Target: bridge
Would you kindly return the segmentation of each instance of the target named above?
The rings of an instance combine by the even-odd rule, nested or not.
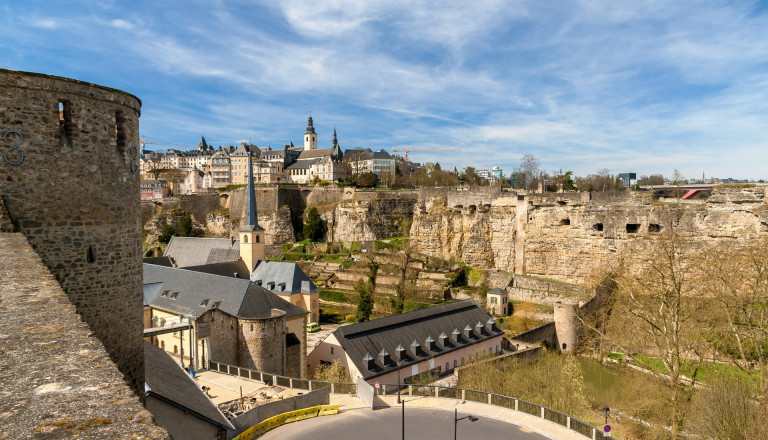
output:
[[[686,191],[684,195],[679,199],[686,200],[690,199],[698,193],[702,191],[711,190],[714,188],[714,184],[686,184],[682,185],[651,185],[641,186],[641,189],[650,191],[659,190]]]

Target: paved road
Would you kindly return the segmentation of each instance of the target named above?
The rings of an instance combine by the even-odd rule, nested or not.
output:
[[[380,439],[395,440],[402,438],[401,407],[374,409],[361,409],[346,411],[338,415],[326,416],[288,424],[266,433],[260,440],[298,440],[315,439],[354,440],[376,440]],[[406,408],[405,413],[405,438],[409,440],[446,440],[454,437],[454,411]],[[546,437],[516,425],[480,416],[478,421],[460,420],[457,425],[457,439],[546,440]],[[459,419],[467,414],[459,413]]]

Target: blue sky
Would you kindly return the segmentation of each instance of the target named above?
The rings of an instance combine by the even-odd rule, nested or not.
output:
[[[671,174],[677,168],[687,177],[711,176],[768,179],[768,1],[554,1],[476,0],[471,2],[375,0],[188,1],[25,1],[0,2],[0,67],[65,76],[125,90],[143,99],[140,133],[150,140],[195,146],[202,135],[214,145],[251,141],[261,147],[301,141],[311,109],[321,148],[330,146],[334,125],[342,148],[368,147],[457,148],[461,151],[414,153],[411,160],[440,162],[443,167],[502,167],[507,175],[527,152],[536,156],[546,172],[561,169],[584,175],[599,171]]]

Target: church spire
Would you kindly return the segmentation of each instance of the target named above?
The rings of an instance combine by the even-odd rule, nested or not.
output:
[[[310,114],[308,118],[308,124],[306,133],[313,133],[314,135],[315,131],[313,125],[313,120],[311,114]]]
[[[240,230],[240,257],[248,268],[248,270],[252,272],[260,261],[265,259],[265,243],[264,230],[258,225],[257,210],[253,174],[252,151],[248,152],[248,180],[245,224]]]
[[[317,135],[314,128],[311,112],[308,119],[308,125],[306,131],[304,135],[304,150],[312,150],[317,149]]]
[[[334,126],[333,136],[333,140],[332,145],[334,148],[338,147],[338,143],[336,130]]]
[[[252,152],[249,150],[248,157],[248,176],[247,199],[245,225],[240,231],[248,231],[263,230],[258,224],[257,211],[257,207],[255,195],[255,187],[253,177]]]

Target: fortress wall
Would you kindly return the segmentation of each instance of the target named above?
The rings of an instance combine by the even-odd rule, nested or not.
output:
[[[138,394],[143,390],[141,235],[138,162],[140,100],[134,96],[121,91],[65,78],[0,69],[0,192],[11,216],[66,292],[78,312],[105,346],[110,355]]]
[[[73,304],[21,233],[0,233],[0,309],[6,319],[0,320],[0,384],[0,438],[16,439],[27,438],[72,438],[73,433],[83,438],[105,439],[120,438],[166,439],[167,433],[152,423],[152,418],[142,407],[140,400],[125,383],[123,374],[110,359],[105,347],[93,334],[92,327],[80,319]],[[114,321],[113,326],[120,327],[121,321]]]

